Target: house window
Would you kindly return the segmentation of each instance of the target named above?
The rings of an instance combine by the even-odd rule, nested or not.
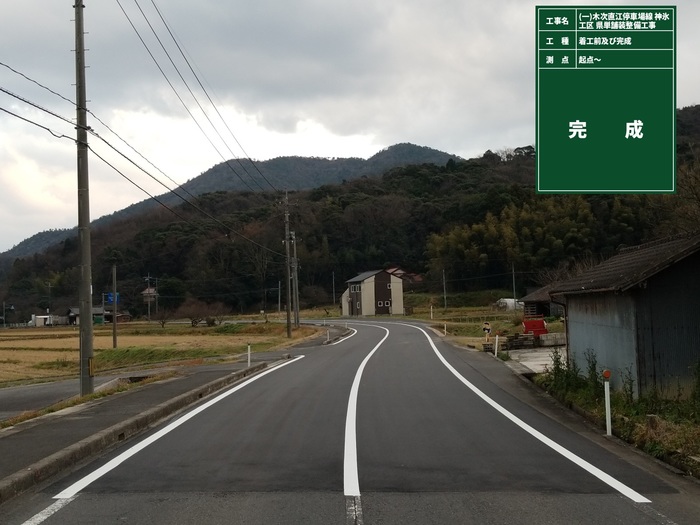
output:
[[[360,303],[358,300],[357,305],[357,310],[360,311]]]
[[[391,306],[391,302],[390,300],[386,300],[384,305],[387,307],[390,307]]]
[[[384,306],[384,302],[382,301],[378,301],[377,305],[378,307],[382,307]]]
[[[387,289],[391,289],[391,283],[387,283]]]

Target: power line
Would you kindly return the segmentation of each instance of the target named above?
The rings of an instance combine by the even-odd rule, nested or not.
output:
[[[204,130],[186,104],[150,49],[133,22],[121,4],[120,0],[116,0],[124,15],[158,69],[185,110],[212,147],[231,170],[251,192],[255,191],[233,167],[230,163],[219,150]]]
[[[282,256],[282,254],[271,249],[247,237],[243,234],[229,227],[218,219],[202,209],[193,204],[188,202],[192,206],[198,211],[217,224],[226,230],[225,234],[228,238],[232,234],[264,250],[276,255]],[[193,224],[157,198],[146,191],[119,170],[96,152],[91,146],[90,149],[97,158],[101,160],[120,175],[139,189],[148,195],[162,206],[189,224],[194,226],[203,231],[207,231],[202,228]],[[125,157],[137,167],[146,173],[145,171],[127,157]]]
[[[125,145],[175,185],[177,189],[181,190],[195,200],[196,196],[190,192],[183,186],[178,183],[164,172],[124,139],[115,131],[94,113],[89,110],[86,111],[94,118],[121,141]],[[4,63],[0,61],[0,64],[20,76],[69,103],[75,107],[75,102],[46,86]],[[73,122],[50,111],[17,95],[13,94],[6,90],[2,90],[8,94],[44,111],[72,124]],[[168,190],[186,202],[188,201],[174,190],[168,187],[160,181],[157,181]],[[105,142],[107,141],[92,130],[92,132],[96,137]],[[149,174],[156,181],[155,177]]]
[[[163,24],[167,30],[185,62],[188,66],[192,74],[197,81],[200,87],[224,125],[236,143],[258,173],[273,190],[280,191],[267,178],[249,156],[219,111],[217,106],[213,101],[197,74],[194,70],[190,62],[172,31],[154,0],[151,1]],[[250,175],[244,165],[237,159],[239,163],[246,173]]]
[[[92,135],[99,139],[114,151],[161,185],[197,210],[215,220],[216,219],[169,188],[163,183],[115,147],[89,127],[86,130]],[[19,100],[63,121],[73,125],[71,120],[45,108],[19,95],[15,94],[4,88],[0,87],[0,92],[3,92]],[[90,148],[94,154],[137,188],[170,211],[173,211],[161,201],[152,195],[132,180],[127,177],[94,151],[94,149]],[[20,116],[8,110],[3,109],[5,112],[43,129],[47,131],[58,138],[68,138],[74,141],[74,139],[65,135],[58,135],[50,129],[35,122]],[[194,199],[194,196],[190,194]]]
[[[243,234],[230,228],[218,219],[180,196],[175,194],[198,211],[206,216],[226,230],[226,236],[233,234],[250,243],[257,246],[262,249],[278,256],[284,255],[263,245],[247,237]],[[169,211],[183,220],[189,223],[190,222],[156,197],[151,194],[127,176],[95,151],[92,147],[88,146],[95,156],[133,185]],[[73,125],[72,121],[25,98],[15,94],[4,88],[0,87],[1,91],[63,121]],[[74,138],[64,135],[60,135],[49,128],[4,108],[0,108],[2,111],[45,130],[57,138],[64,138],[69,139],[74,142]],[[102,141],[120,155],[153,179],[162,184],[162,182],[158,180],[132,160],[96,133],[91,128],[87,127],[87,131]]]
[[[7,109],[0,107],[0,110],[17,118],[28,123],[40,128],[46,131],[52,135],[57,138],[63,138],[68,139],[74,142],[76,138],[67,136],[68,135],[59,134],[55,132],[49,128],[31,120],[21,116]]]
[[[219,138],[226,146],[229,152],[235,159],[243,170],[256,184],[263,192],[265,190],[262,186],[248,171],[236,154],[230,148],[212,121],[185,79],[162,42],[152,25],[138,3],[138,0],[133,0],[136,4],[158,42],[187,89],[209,123]],[[215,111],[236,142],[240,145],[228,126],[222,116],[204,88],[178,43],[155,3],[151,0],[156,11],[169,34],[188,67],[204,92]]]
[[[62,116],[44,107],[10,91],[0,86],[0,91],[29,105],[61,120],[75,127],[75,123],[70,119]]]

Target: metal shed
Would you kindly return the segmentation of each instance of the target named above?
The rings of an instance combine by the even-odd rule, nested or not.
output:
[[[620,389],[625,378],[632,380],[635,396],[656,390],[663,397],[688,396],[695,386],[695,375],[700,356],[700,232],[665,239],[620,250],[618,254],[573,279],[562,283],[550,290],[552,296],[565,298],[567,318],[567,336],[569,344],[569,357],[584,371],[587,364],[586,355],[589,351],[595,353],[599,366],[611,369],[613,386]]]

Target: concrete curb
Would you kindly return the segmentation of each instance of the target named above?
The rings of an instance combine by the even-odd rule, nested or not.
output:
[[[117,443],[132,437],[148,429],[174,413],[248,376],[253,375],[268,367],[267,363],[261,363],[246,369],[236,372],[180,395],[115,425],[101,431],[43,459],[18,472],[0,480],[0,505],[36,485]]]
[[[348,329],[339,335],[331,339],[323,341],[321,345],[328,345],[336,343],[346,337],[352,333],[352,331]]]

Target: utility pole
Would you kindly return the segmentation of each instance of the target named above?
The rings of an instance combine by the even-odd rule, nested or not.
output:
[[[92,296],[91,259],[90,214],[88,165],[87,118],[87,105],[85,79],[85,57],[83,13],[84,7],[83,0],[75,0],[75,43],[76,65],[77,138],[78,225],[81,268],[79,291],[80,338],[80,396],[92,394],[94,390]]]
[[[293,247],[292,264],[292,278],[294,305],[294,325],[297,329],[300,325],[299,312],[299,297],[298,274],[298,265],[297,250],[295,232],[292,230],[290,239]]]
[[[447,302],[446,287],[446,283],[445,270],[444,268],[442,272],[443,282],[443,289],[444,305],[444,309],[447,309]]]
[[[149,324],[150,322],[150,272],[147,277],[144,278],[147,284],[146,285],[147,287],[145,293],[145,297],[147,304],[147,317]]]
[[[286,192],[284,204],[285,211],[284,215],[285,219],[285,238],[284,242],[285,246],[285,256],[286,254],[285,264],[286,300],[287,333],[288,338],[292,338],[291,327],[291,302],[290,269],[290,254],[289,241],[290,237],[289,220],[289,214],[288,195]]]
[[[116,267],[116,263],[113,263],[112,268],[112,273],[113,289],[112,293],[113,301],[112,329],[113,343],[113,348],[116,349],[117,347],[117,311],[118,299],[117,290]]]
[[[50,315],[51,307],[51,297],[52,297],[51,293],[52,283],[47,281],[46,283],[45,283],[48,288],[48,302],[47,315],[51,316]],[[50,317],[49,319],[50,322]]]
[[[150,278],[150,271],[148,276],[143,278],[147,285],[146,291],[144,296],[146,300],[147,304],[147,311],[148,321],[151,322],[151,303],[155,297],[156,307],[156,314],[158,314],[158,301],[157,284],[158,278]],[[152,279],[155,280],[155,288],[151,288],[151,283],[150,285]]]
[[[514,306],[514,310],[517,310],[517,305],[515,280],[514,261],[512,264],[512,279]]]

